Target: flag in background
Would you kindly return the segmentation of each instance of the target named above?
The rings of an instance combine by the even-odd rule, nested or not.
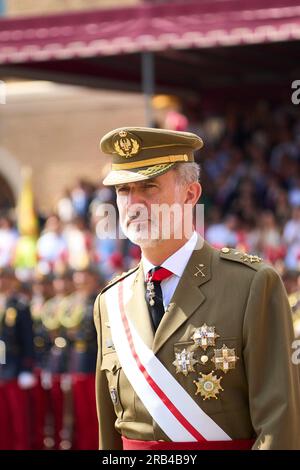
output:
[[[17,209],[17,219],[18,229],[21,236],[26,236],[37,237],[38,233],[38,222],[34,207],[34,200],[32,184],[32,171],[30,167],[25,167],[22,171],[22,186],[19,197]]]
[[[22,170],[22,185],[17,206],[17,223],[20,236],[16,248],[14,264],[16,268],[23,269],[31,269],[35,267],[37,262],[36,244],[38,235],[38,221],[34,206],[34,198],[32,184],[32,172],[31,168],[27,167]]]

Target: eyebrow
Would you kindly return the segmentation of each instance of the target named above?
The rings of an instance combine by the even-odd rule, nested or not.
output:
[[[146,185],[152,183],[157,183],[157,178],[150,178],[152,179],[142,181],[134,182],[136,185],[137,186],[141,186]],[[121,187],[127,187],[132,183],[121,183],[115,186],[116,190],[117,189]]]

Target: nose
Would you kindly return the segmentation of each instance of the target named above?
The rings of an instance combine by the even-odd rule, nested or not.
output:
[[[136,204],[143,204],[144,202],[144,200],[140,191],[139,191],[135,188],[131,188],[127,196],[127,207],[130,207]]]

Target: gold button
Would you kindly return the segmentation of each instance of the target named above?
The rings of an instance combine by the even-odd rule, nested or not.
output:
[[[209,359],[207,355],[202,355],[200,359],[203,364],[205,364],[208,360]]]
[[[67,343],[65,338],[61,337],[56,337],[54,341],[56,347],[61,348],[62,348],[66,347]]]
[[[226,254],[230,252],[230,249],[226,247],[223,247],[221,250],[222,253]]]

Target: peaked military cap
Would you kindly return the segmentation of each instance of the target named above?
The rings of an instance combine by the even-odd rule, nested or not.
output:
[[[194,151],[203,147],[203,143],[202,139],[193,133],[172,131],[164,129],[137,127],[124,127],[112,131],[106,134],[100,141],[100,148],[103,153],[112,155],[112,165],[111,170],[102,183],[107,186],[144,180],[159,176],[171,169],[178,162],[194,162]]]

